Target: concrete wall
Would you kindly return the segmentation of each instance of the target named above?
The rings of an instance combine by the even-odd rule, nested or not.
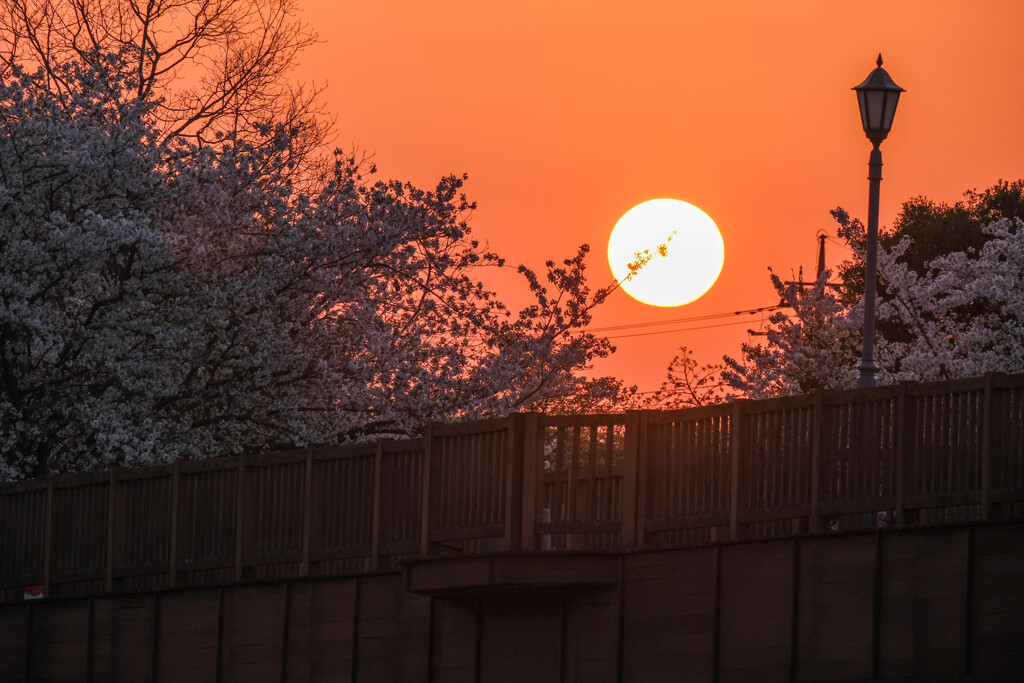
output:
[[[0,607],[0,681],[44,680],[269,681],[788,681],[891,680],[1024,681],[1024,523],[993,523],[940,528],[814,536],[619,555],[619,580],[611,585],[545,587],[542,575],[534,585],[424,596],[407,592],[402,574],[312,579],[76,599],[40,601]]]

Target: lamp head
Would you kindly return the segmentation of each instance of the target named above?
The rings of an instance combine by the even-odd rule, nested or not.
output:
[[[884,140],[890,132],[899,98],[904,89],[897,85],[882,67],[882,58],[880,53],[877,60],[877,66],[862,83],[853,88],[857,93],[863,127],[867,136],[873,143],[877,144]]]

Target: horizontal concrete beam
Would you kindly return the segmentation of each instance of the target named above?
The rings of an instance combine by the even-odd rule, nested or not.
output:
[[[405,585],[408,592],[441,597],[462,594],[472,594],[506,590],[514,588],[532,588],[609,585],[619,582],[619,557],[611,554],[534,553],[476,556],[451,556],[412,561],[404,566]]]

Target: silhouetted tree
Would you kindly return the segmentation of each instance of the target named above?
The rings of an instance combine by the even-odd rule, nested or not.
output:
[[[621,380],[611,377],[600,377],[586,380],[579,385],[573,393],[543,398],[525,406],[526,410],[539,412],[551,415],[581,415],[624,411],[649,407],[639,396],[635,385],[625,385]]]
[[[646,408],[674,409],[716,404],[725,401],[729,395],[726,389],[726,383],[721,374],[727,366],[719,364],[700,365],[694,357],[690,349],[683,346],[669,364],[666,379],[651,398]]]
[[[924,197],[917,197],[904,203],[890,230],[881,230],[879,238],[881,247],[891,250],[905,238],[911,240],[898,260],[920,275],[926,274],[929,263],[938,257],[957,252],[977,252],[991,237],[983,228],[1002,218],[1024,218],[1024,180],[1009,181],[999,180],[995,185],[982,191],[970,190],[964,193],[964,198],[952,204],[934,202]],[[841,264],[838,274],[843,283],[843,302],[850,305],[863,296],[864,265],[860,258]],[[845,238],[856,243],[863,240],[863,226],[851,220],[848,214],[840,208],[832,211]]]

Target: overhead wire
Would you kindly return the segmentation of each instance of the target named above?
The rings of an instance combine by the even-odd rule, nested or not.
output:
[[[730,322],[717,324],[683,328],[626,334],[614,335],[602,335],[609,339],[617,339],[646,336],[694,331],[721,327],[750,324],[749,320],[739,320]]]
[[[732,317],[740,315],[750,315],[777,310],[782,307],[777,304],[762,307],[737,311],[663,320],[599,327],[587,327],[588,332],[603,332],[624,330],[694,322],[701,322]]]

